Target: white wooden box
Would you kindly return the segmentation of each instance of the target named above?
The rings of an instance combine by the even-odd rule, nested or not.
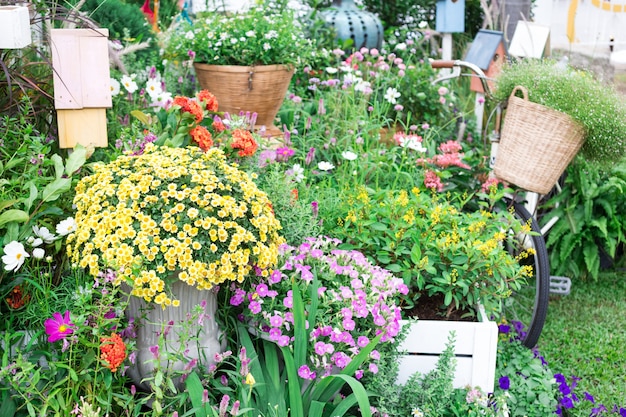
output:
[[[0,6],[0,49],[19,49],[28,46],[31,42],[30,17],[28,8],[23,6]]]
[[[402,326],[410,326],[409,332],[405,340],[399,347],[399,351],[405,353],[400,357],[398,383],[405,383],[416,371],[423,375],[434,369],[441,353],[445,348],[451,331],[456,331],[455,342],[456,370],[453,384],[455,388],[462,388],[468,386],[474,387],[478,386],[485,392],[493,392],[497,352],[498,332],[498,326],[494,321],[473,322],[420,320],[416,322],[402,321]]]

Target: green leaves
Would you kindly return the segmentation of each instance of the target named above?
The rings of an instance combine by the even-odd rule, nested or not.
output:
[[[618,246],[625,243],[626,208],[621,204],[626,186],[626,175],[622,174],[626,162],[622,162],[608,170],[602,170],[579,158],[567,171],[567,176],[561,192],[545,204],[544,208],[550,216],[542,220],[543,225],[555,217],[559,219],[548,233],[546,242],[550,255],[550,261],[554,274],[583,278],[587,276],[597,279],[601,264],[601,253],[605,251],[609,258],[614,257]]]

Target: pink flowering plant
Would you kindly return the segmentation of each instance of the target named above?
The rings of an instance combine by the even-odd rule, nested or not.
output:
[[[297,363],[298,377],[308,380],[314,380],[345,369],[355,357],[379,335],[381,343],[392,343],[399,332],[400,309],[397,303],[400,296],[407,294],[408,288],[403,282],[388,271],[374,265],[361,253],[357,251],[339,249],[340,240],[327,237],[307,238],[298,248],[284,245],[280,248],[281,258],[279,265],[270,276],[234,290],[230,303],[241,309],[240,318],[250,326],[250,331],[285,348],[292,349],[296,340],[294,321],[294,297],[292,287],[293,282],[299,288],[307,313],[308,348],[306,354],[306,363]],[[359,379],[367,372],[376,373],[380,353],[374,349],[358,369],[354,370],[353,376]]]

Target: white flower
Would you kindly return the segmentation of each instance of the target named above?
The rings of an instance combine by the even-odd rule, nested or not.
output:
[[[343,158],[349,161],[352,161],[357,159],[357,154],[351,151],[345,151],[341,154]]]
[[[415,135],[408,135],[400,138],[399,141],[400,146],[404,148],[408,148],[423,153],[428,150],[422,145],[422,141],[420,137]]]
[[[34,250],[33,248],[32,256],[36,259],[40,260],[44,258],[45,254],[45,250],[42,248],[35,248]]]
[[[187,32],[186,32],[184,36],[186,39],[191,40],[195,38],[195,34],[191,30]]]
[[[161,93],[155,96],[156,97],[151,97],[153,101],[150,106],[157,107],[167,108],[169,105],[173,100],[172,94],[168,92],[161,92]]]
[[[53,243],[56,238],[56,236],[49,231],[46,227],[41,227],[40,229],[37,225],[33,225],[33,232],[36,236],[40,238],[47,244]],[[34,245],[37,246],[39,245]]]
[[[412,411],[412,416],[415,417],[424,417],[424,413],[418,408],[414,408]]]
[[[324,70],[329,74],[336,74],[338,71],[338,69],[334,67],[328,67]]]
[[[323,161],[318,163],[318,169],[322,170],[323,171],[327,171],[331,170],[336,167],[331,163],[326,161]]]
[[[369,94],[372,92],[371,83],[366,81],[361,80],[355,84],[354,89],[356,91],[361,92],[365,94]]]
[[[245,33],[245,35],[248,37],[255,37],[255,32],[252,30],[250,30]]]
[[[2,260],[5,265],[5,270],[10,271],[17,271],[23,264],[26,258],[30,256],[26,251],[22,243],[16,241],[12,241],[4,247],[4,252],[5,254],[2,258]]]
[[[263,48],[266,52],[267,51],[271,49],[271,45],[270,44],[266,42],[266,43],[263,44]]]
[[[154,78],[150,78],[146,83],[146,88],[145,86],[146,91],[154,101],[162,92],[162,88],[160,80]]]
[[[294,178],[295,181],[299,183],[300,182],[305,179],[304,172],[304,168],[299,164],[294,164],[291,170],[292,170]]]
[[[424,28],[428,27],[428,22],[425,21],[421,21],[418,25],[418,26],[420,29],[424,29]]]
[[[43,244],[43,240],[40,237],[36,238],[32,236],[31,236],[27,239],[27,243],[31,245],[33,247],[37,247]]]
[[[65,236],[75,231],[76,229],[76,223],[73,217],[68,217],[68,218],[64,220],[57,224],[56,228],[56,232],[61,236]]]
[[[278,32],[276,30],[272,30],[263,36],[267,39],[271,39],[278,38]]]
[[[125,89],[131,94],[138,90],[138,86],[136,82],[134,80],[134,75],[131,76],[125,75],[123,76],[122,77],[121,82]]]
[[[121,86],[119,81],[113,78],[110,78],[110,87],[112,96],[115,96],[120,94],[120,90]]]
[[[398,92],[396,88],[389,87],[386,91],[384,97],[390,104],[394,104],[398,103],[396,99],[400,97],[401,93]]]
[[[395,46],[396,51],[397,50],[401,50],[402,51],[406,50],[407,46],[405,43],[400,43]]]

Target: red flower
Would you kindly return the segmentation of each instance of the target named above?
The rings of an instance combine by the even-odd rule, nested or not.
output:
[[[108,368],[115,373],[126,358],[126,346],[119,334],[114,333],[109,337],[101,337],[101,344],[100,348],[101,352],[101,358],[104,362],[104,366]]]
[[[253,155],[256,151],[258,147],[257,143],[252,136],[251,132],[241,129],[234,130],[232,135],[233,139],[231,146],[232,149],[239,149],[238,155],[241,157]]]
[[[213,146],[213,141],[211,133],[203,126],[197,126],[191,130],[190,129],[190,134],[192,138],[198,145],[205,152]]]
[[[176,105],[180,107],[182,112],[189,113],[193,115],[197,124],[202,120],[204,116],[203,111],[200,105],[196,101],[192,100],[187,97],[178,96],[173,99],[173,105]]]
[[[218,112],[218,102],[216,98],[212,93],[207,90],[202,90],[197,93],[197,100],[203,103],[207,111],[212,112]]]

